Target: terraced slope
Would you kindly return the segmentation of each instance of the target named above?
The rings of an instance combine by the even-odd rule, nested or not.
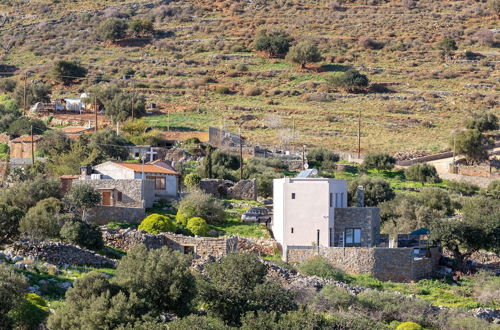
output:
[[[167,115],[148,117],[152,124],[184,129],[205,129],[211,125],[235,129],[237,121],[244,120],[243,133],[252,140],[264,144],[320,145],[337,150],[354,151],[357,147],[358,113],[362,119],[362,150],[435,152],[446,149],[451,131],[463,126],[463,120],[472,113],[489,110],[500,114],[499,100],[500,60],[498,18],[488,3],[465,1],[443,1],[421,0],[412,5],[411,1],[343,1],[299,1],[275,0],[229,1],[190,0],[186,1],[44,0],[21,1],[5,0],[0,8],[6,19],[0,20],[3,54],[0,60],[4,71],[12,71],[17,79],[41,79],[54,83],[54,97],[76,95],[99,78],[117,82],[125,88],[140,90]],[[282,59],[272,59],[251,50],[257,31],[264,29],[284,29],[298,41],[309,40],[317,44],[325,60],[301,70]],[[96,27],[108,17],[143,18],[153,19],[156,35],[153,39],[125,39],[114,44],[98,41]],[[61,58],[81,61],[90,71],[88,78],[70,87],[57,86],[50,74],[52,63]],[[372,87],[368,93],[348,94],[330,87],[326,78],[344,71],[353,66],[369,76]],[[460,48],[451,55],[443,55],[436,45],[445,37],[452,37]],[[223,94],[221,87],[227,87],[230,94]],[[120,79],[127,74],[131,79]]]

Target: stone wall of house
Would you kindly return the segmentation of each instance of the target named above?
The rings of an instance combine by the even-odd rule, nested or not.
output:
[[[122,201],[117,201],[115,197],[112,201],[114,206],[134,208],[142,208],[143,204],[142,200],[144,199],[146,203],[146,207],[152,206],[155,197],[154,194],[154,182],[151,180],[144,180],[144,181],[137,179],[119,179],[115,180],[109,179],[102,179],[98,180],[81,180],[73,181],[73,184],[85,183],[90,185],[97,189],[114,189],[122,193]]]
[[[21,240],[23,241],[17,241],[7,248],[6,250],[16,255],[42,260],[55,265],[62,266],[66,264],[69,265],[85,266],[100,267],[115,267],[115,261],[106,257],[97,254],[89,250],[84,249],[74,245],[71,245],[58,242]]]
[[[146,247],[154,249],[163,247],[164,246],[186,253],[194,252],[196,255],[201,257],[209,255],[216,256],[223,256],[229,253],[238,251],[238,238],[234,236],[217,238],[209,237],[194,237],[181,235],[170,233],[163,233],[156,235],[149,234],[145,232],[136,230],[120,230],[116,231],[105,229],[103,232],[103,238],[106,244],[113,247],[124,250],[128,250],[132,247],[138,244],[145,244]]]
[[[200,189],[205,192],[212,195],[217,198],[224,198],[244,200],[257,200],[257,187],[255,179],[253,180],[242,180],[237,183],[235,183],[229,180],[215,179],[202,179],[199,184]]]
[[[142,221],[146,216],[145,209],[141,207],[132,207],[110,206],[98,206],[87,211],[86,217],[87,221],[101,225],[111,222],[132,223],[136,223]]]
[[[480,177],[490,178],[491,177],[500,177],[500,169],[493,166],[487,165],[480,165],[472,166],[460,165],[454,167],[450,165],[450,173],[469,176]]]
[[[437,248],[431,248],[431,258],[424,257],[420,258],[414,257],[412,248],[361,248],[351,247],[347,248],[335,247],[315,247],[311,246],[299,247],[288,246],[286,258],[288,262],[297,262],[301,263],[315,256],[323,256],[332,262],[335,266],[344,271],[351,274],[371,274],[380,280],[402,282],[417,280],[426,277],[430,276],[435,268],[439,264],[440,253]]]
[[[376,246],[379,242],[380,224],[380,208],[362,207],[351,207],[347,208],[335,208],[334,237],[334,246],[341,246],[342,236],[346,228],[361,228],[361,246],[366,247]]]

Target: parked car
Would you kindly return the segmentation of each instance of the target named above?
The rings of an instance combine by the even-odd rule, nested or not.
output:
[[[271,216],[266,208],[251,208],[241,216],[241,220],[245,222],[261,222],[266,223],[266,226],[271,220]]]

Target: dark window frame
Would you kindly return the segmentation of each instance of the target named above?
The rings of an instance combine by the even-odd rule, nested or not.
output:
[[[347,247],[357,247],[361,246],[362,238],[362,233],[361,228],[345,228],[344,231],[344,245]],[[351,231],[352,233],[352,242],[350,243],[349,244],[347,240],[348,234],[347,236],[348,231]],[[356,242],[355,239],[355,231],[358,230],[359,230],[359,242]]]

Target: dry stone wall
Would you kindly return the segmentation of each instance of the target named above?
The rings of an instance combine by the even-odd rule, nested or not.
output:
[[[93,208],[87,212],[87,221],[101,225],[103,225],[111,222],[132,223],[136,223],[141,221],[145,218],[146,214],[144,208],[127,207],[107,206],[98,206]]]
[[[70,265],[100,267],[114,267],[116,262],[113,260],[77,246],[58,242],[22,240],[14,242],[9,248],[5,249],[13,254],[40,260],[59,266]]]
[[[104,229],[102,233],[106,245],[123,250],[128,250],[132,247],[138,244],[144,244],[147,248],[154,249],[160,248],[164,246],[174,250],[180,251],[184,253],[193,253],[197,256],[201,257],[210,255],[213,256],[223,256],[229,253],[238,251],[238,238],[234,236],[218,238],[208,237],[193,237],[170,233],[161,233],[157,235],[149,234],[143,231],[133,230],[128,229],[115,231],[107,229]]]
[[[416,280],[430,276],[439,263],[440,253],[439,248],[431,248],[431,258],[415,258],[413,254],[413,248],[361,248],[353,247],[345,248],[337,247],[289,246],[286,252],[286,258],[288,262],[297,262],[302,263],[315,256],[322,256],[328,259],[337,267],[350,274],[359,274],[368,273],[381,280],[387,280],[399,282],[404,282]]]

